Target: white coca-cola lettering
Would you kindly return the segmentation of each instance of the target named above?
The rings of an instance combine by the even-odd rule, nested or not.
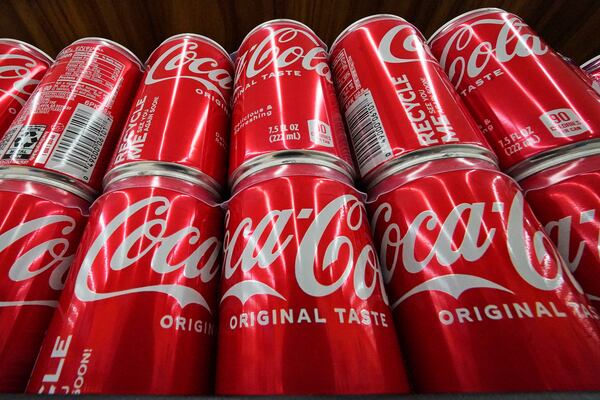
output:
[[[359,199],[352,195],[343,195],[331,201],[316,214],[308,228],[297,238],[299,245],[296,254],[294,270],[296,281],[300,289],[310,296],[319,297],[326,296],[338,290],[352,277],[353,288],[357,296],[362,299],[368,299],[374,292],[378,282],[381,295],[387,305],[387,299],[383,285],[383,280],[375,252],[371,244],[367,244],[356,250],[356,243],[339,231],[336,237],[325,239],[327,228],[332,224],[341,224],[351,232],[356,232],[366,228],[365,224],[364,209]],[[311,208],[302,209],[295,215],[296,209],[270,210],[256,225],[251,217],[245,218],[233,229],[229,230],[230,214],[226,215],[226,232],[224,242],[224,279],[231,279],[235,272],[240,270],[245,273],[256,267],[263,269],[274,268],[273,264],[282,254],[294,238],[291,234],[283,235],[284,229],[295,221],[310,218],[315,211]],[[251,279],[238,282],[229,288],[222,296],[222,301],[228,297],[237,297],[243,304],[253,295],[270,295],[285,299],[271,284]],[[322,283],[317,273],[334,267],[339,262],[343,269],[332,282]],[[340,260],[343,248],[348,255],[348,260]],[[366,277],[369,270],[373,272],[373,279],[368,283]],[[261,248],[257,249],[259,238],[262,244]],[[317,258],[322,253],[323,260]]]
[[[381,40],[378,49],[379,54],[385,62],[390,63],[425,62],[437,62],[431,53],[430,49],[425,44],[422,39],[411,25],[405,24],[400,24],[388,30]],[[403,31],[408,31],[409,35],[405,35],[400,48],[410,56],[407,59],[406,54],[397,55],[393,53],[392,49],[397,40],[398,34]]]
[[[248,78],[253,78],[270,66],[276,70],[283,69],[299,61],[302,68],[309,71],[314,71],[319,75],[324,77],[327,81],[332,82],[327,53],[320,42],[309,32],[299,28],[285,27],[273,31],[258,44],[253,46],[247,51],[238,57],[235,72],[236,85],[242,75]],[[302,37],[307,38],[309,47],[303,42]]]
[[[390,282],[399,264],[410,274],[418,273],[429,267],[429,263],[435,258],[437,265],[450,266],[462,259],[471,263],[481,259],[493,243],[499,228],[486,229],[490,222],[484,219],[484,212],[489,205],[482,203],[462,203],[457,205],[444,217],[431,210],[425,210],[417,215],[403,234],[398,224],[392,221],[392,206],[388,203],[383,203],[373,212],[372,224],[374,232],[383,224],[383,232],[378,237],[381,243],[379,251],[380,259],[386,283]],[[538,230],[532,233],[524,216],[524,203],[522,195],[519,191],[513,198],[507,218],[505,246],[510,260],[515,270],[522,279],[530,285],[540,290],[555,290],[563,284],[565,274],[581,293],[581,289],[573,279],[560,256],[543,231]],[[426,291],[435,290],[444,292],[456,298],[467,290],[477,288],[489,288],[513,293],[511,290],[487,279],[469,274],[445,274],[430,279],[418,285],[405,293],[394,303],[393,307],[415,294]],[[424,258],[417,258],[417,244],[425,238],[431,239],[432,234],[436,236],[430,251]],[[554,277],[547,277],[540,274],[534,263],[545,266],[539,270],[547,271],[548,267],[557,268]],[[496,202],[489,208],[495,213],[502,213],[505,204]],[[457,237],[458,225],[462,233]]]
[[[82,301],[94,301],[143,292],[154,292],[163,293],[172,297],[183,307],[192,304],[198,304],[212,312],[205,298],[194,288],[178,284],[165,284],[138,286],[111,292],[96,292],[89,284],[95,262],[102,262],[97,260],[98,254],[109,246],[109,241],[117,231],[127,229],[127,233],[108,259],[109,271],[121,271],[137,263],[137,268],[143,268],[144,263],[138,262],[147,255],[151,253],[150,268],[158,274],[167,274],[181,269],[184,277],[189,278],[199,277],[202,282],[207,283],[214,278],[219,267],[218,260],[220,249],[220,241],[214,237],[203,237],[200,230],[192,225],[166,236],[167,224],[166,215],[171,205],[169,200],[161,195],[140,200],[128,206],[107,223],[88,249],[78,272],[75,289],[76,296]],[[183,242],[196,246],[186,259],[176,264],[170,264],[169,257],[177,245]],[[129,218],[139,212],[146,212],[147,218],[143,225],[131,230]],[[140,243],[150,241],[144,248],[140,248]],[[124,235],[124,231],[117,234]],[[205,261],[200,265],[201,259]]]
[[[199,82],[207,89],[217,93],[226,103],[227,99],[226,94],[231,87],[232,78],[230,72],[225,69],[218,68],[219,64],[214,58],[206,57],[201,57],[196,50],[199,46],[197,42],[185,41],[174,45],[162,54],[150,68],[147,72],[145,80],[145,85],[151,85],[163,81],[175,79],[190,79]]]
[[[33,92],[40,80],[31,79],[33,74],[32,69],[38,66],[38,62],[32,58],[23,55],[15,54],[0,54],[0,81],[12,81],[11,87],[7,89],[0,88],[0,92],[5,96],[9,96],[16,100],[22,106]],[[6,87],[6,84],[2,84],[1,87]]]
[[[65,237],[72,233],[76,226],[76,221],[71,217],[63,215],[52,215],[28,221],[8,230],[0,235],[0,253],[13,246],[18,246],[14,244],[24,238],[32,238],[37,235],[47,237],[39,232],[47,229],[54,224],[63,226],[58,233],[64,236],[51,238],[29,248],[18,256],[12,263],[8,269],[8,278],[14,282],[26,281],[51,270],[48,280],[49,287],[54,290],[61,290],[64,285],[64,278],[74,256],[70,253],[70,240]],[[56,300],[42,300],[28,300],[0,301],[0,306],[31,305],[39,305],[56,306]],[[38,262],[49,258],[48,262],[40,266]]]
[[[531,33],[526,33],[530,29],[525,23],[514,17],[506,17],[506,19],[483,19],[466,24],[454,32],[446,42],[439,59],[441,65],[447,73],[454,86],[459,88],[463,82],[465,75],[471,78],[477,77],[484,71],[491,60],[500,63],[508,62],[517,57],[521,58],[545,54],[550,50],[539,37]],[[473,49],[468,48],[474,41],[480,40],[481,36],[476,34],[473,28],[479,25],[500,26],[495,42],[481,42]]]

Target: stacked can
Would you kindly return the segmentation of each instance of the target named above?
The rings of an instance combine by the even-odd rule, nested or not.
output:
[[[233,194],[226,207],[223,272],[221,282],[220,317],[216,391],[220,394],[338,394],[399,393],[408,391],[404,370],[379,267],[370,235],[362,194],[353,188],[353,168],[335,95],[325,48],[320,39],[305,25],[289,20],[274,20],[260,25],[245,38],[237,54],[231,139],[230,182]]]
[[[430,40],[433,50],[481,124],[503,165],[522,186],[534,210],[582,287],[596,301],[600,292],[600,258],[596,244],[599,227],[593,212],[600,204],[594,193],[598,191],[594,170],[597,166],[592,156],[600,152],[600,98],[593,88],[592,80],[581,76],[581,69],[564,61],[554,52],[518,17],[497,9],[483,9],[470,12],[443,26]],[[597,59],[586,64],[587,72],[593,74]],[[490,47],[483,62],[480,49]]]
[[[402,348],[415,389],[425,392],[473,392],[596,389],[600,387],[595,370],[600,364],[600,316],[588,302],[524,199],[515,181],[498,170],[484,138],[461,105],[458,96],[417,30],[403,19],[387,14],[364,19],[347,28],[334,43],[331,54],[334,75],[357,157],[366,164],[361,169],[369,194],[368,208],[376,245]],[[377,167],[372,157],[360,157],[365,151],[385,159]],[[438,139],[429,148],[415,138]],[[371,150],[364,150],[365,143],[371,143]],[[563,347],[553,343],[569,343]]]
[[[600,139],[600,98],[584,80],[528,26],[517,16],[499,9],[487,8],[470,11],[444,24],[429,40],[432,51],[467,105],[499,158],[501,168],[512,175],[520,174],[539,158],[559,149],[563,151],[586,142]]]
[[[17,40],[9,39],[0,39],[0,94],[0,134],[4,133],[16,115],[22,108],[43,76],[50,67],[53,62],[52,58],[39,49],[31,45]]]
[[[69,277],[28,386],[30,392],[61,393],[207,394],[212,390],[216,331],[216,278],[220,265],[223,216],[218,204],[220,187],[225,184],[228,119],[233,67],[228,55],[218,44],[201,35],[183,34],[166,39],[151,55],[109,170],[104,179],[104,194],[95,202]]]
[[[585,72],[591,77],[593,82],[593,86],[596,92],[600,94],[600,56],[596,56],[590,60],[585,63],[581,65],[581,69]]]
[[[3,278],[0,285],[0,391],[23,391],[25,387],[55,307],[87,217],[89,204],[93,199],[107,164],[109,153],[128,110],[129,103],[141,74],[139,61],[120,45],[98,38],[81,39],[66,48],[58,55],[56,62],[43,78],[0,142],[0,197],[7,210],[0,222],[0,262]],[[47,68],[44,60],[38,70]]]

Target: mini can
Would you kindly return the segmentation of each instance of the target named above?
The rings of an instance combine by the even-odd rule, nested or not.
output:
[[[250,169],[269,162],[275,156],[282,160],[288,155],[296,157],[300,154],[309,159],[324,159],[334,167],[354,174],[353,162],[349,150],[342,119],[338,107],[325,45],[310,28],[298,22],[290,20],[273,20],[258,26],[246,36],[237,52],[236,59],[232,123],[230,141],[230,182],[236,181]]]
[[[99,38],[84,38],[73,43],[61,51],[52,67],[43,78],[31,97],[17,116],[0,142],[0,175],[21,175],[25,177],[37,173],[31,170],[42,170],[49,179],[70,184],[88,192],[93,195],[100,191],[102,178],[117,138],[128,111],[130,102],[141,75],[142,64],[133,54],[118,44]]]
[[[302,165],[287,165],[266,169],[242,183],[228,202],[225,220],[224,258],[221,288],[216,392],[220,394],[234,395],[403,393],[409,391],[379,266],[371,238],[361,194],[349,185],[343,174],[323,167],[306,164]]]
[[[480,392],[578,390],[596,390],[600,388],[597,372],[600,367],[600,315],[588,301],[530,208],[515,181],[485,161],[455,158],[428,162],[388,178],[373,189],[368,205],[373,232],[399,335],[415,389],[424,392]]]
[[[467,105],[499,158],[501,168],[512,175],[519,173],[547,151],[572,146],[579,142],[600,139],[600,98],[589,84],[583,80],[524,22],[516,15],[494,8],[485,8],[471,11],[458,17],[442,26],[429,40],[432,51]]]
[[[208,394],[213,383],[216,300],[216,278],[220,264],[222,212],[208,192],[189,183],[171,178],[142,176],[116,181],[94,204],[59,305],[46,336],[27,389],[31,393],[168,394]]]
[[[44,336],[57,305],[67,272],[79,242],[87,217],[89,202],[69,192],[42,183],[0,179],[0,202],[6,211],[0,220],[0,392],[24,392]]]
[[[393,168],[405,168],[413,162],[423,162],[423,157],[433,155],[437,158],[440,153],[459,155],[468,155],[495,160],[495,156],[435,58],[431,53],[421,33],[412,25],[401,18],[393,15],[375,15],[361,20],[351,25],[339,35],[332,46],[331,57],[334,75],[355,155],[363,180],[372,183],[374,179],[382,179]]]
[[[519,182],[523,189],[527,199],[539,220],[544,224],[546,232],[554,242],[569,268],[594,304],[600,307],[600,191],[600,155],[593,155],[573,160],[565,160],[559,156],[554,158],[554,165],[524,178]]]
[[[597,93],[600,94],[600,55],[591,59],[585,63],[581,65],[581,69],[587,73],[591,77],[593,82],[593,86]]]
[[[0,39],[0,94],[0,135],[4,134],[17,114],[21,109],[53,62],[52,58],[42,51],[32,45],[13,39]]]
[[[146,171],[155,167],[180,169],[207,182],[217,192],[226,186],[227,147],[229,132],[230,97],[233,80],[233,65],[228,54],[220,45],[208,38],[194,34],[180,34],[167,39],[149,57],[142,83],[133,101],[129,116],[105,180],[105,184],[119,176],[133,173],[141,163]]]

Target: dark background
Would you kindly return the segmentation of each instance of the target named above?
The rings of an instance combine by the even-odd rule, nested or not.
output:
[[[523,18],[556,50],[580,63],[600,53],[600,0],[384,0],[260,0],[256,1],[230,0],[0,0],[0,37],[15,38],[34,44],[53,56],[72,41],[85,36],[99,36],[114,40],[128,47],[143,60],[163,40],[176,33],[193,32],[206,35],[216,40],[230,52],[236,49],[247,32],[261,22],[276,18],[291,18],[307,23],[328,45],[349,24],[365,16],[378,13],[392,13],[403,17],[417,26],[427,38],[446,21],[468,10],[496,6],[515,13]]]

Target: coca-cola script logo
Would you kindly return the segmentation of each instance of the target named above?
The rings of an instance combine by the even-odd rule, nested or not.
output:
[[[307,71],[314,71],[319,75],[324,77],[328,82],[332,81],[327,52],[313,34],[305,30],[291,27],[284,27],[270,32],[260,43],[252,45],[249,50],[238,56],[235,73],[235,85],[237,86],[241,75],[251,80],[269,67],[276,70],[286,69],[289,65],[299,65]]]
[[[508,17],[504,19],[483,19],[466,24],[457,30],[448,38],[442,51],[439,60],[442,67],[447,73],[452,83],[459,88],[466,76],[471,79],[479,76],[485,69],[491,60],[500,63],[508,62],[517,57],[526,57],[545,54],[550,50],[539,37],[533,34],[525,23],[514,17]],[[480,35],[475,32],[474,28],[481,25],[496,26],[500,28],[494,42],[481,41],[473,48],[474,43],[482,40]]]
[[[187,41],[173,45],[158,58],[148,70],[145,79],[145,84],[150,85],[167,80],[178,79],[190,79],[201,83],[205,88],[218,94],[222,100],[226,102],[231,88],[232,77],[229,71],[219,67],[219,62],[213,58],[207,57],[201,57],[196,50],[199,46],[197,42]]]
[[[430,62],[437,63],[429,48],[424,42],[421,36],[415,30],[415,28],[408,24],[398,24],[387,31],[381,40],[378,49],[378,53],[386,63]],[[393,48],[401,48],[401,54],[394,52]]]
[[[422,272],[434,258],[439,265],[450,266],[459,261],[474,262],[482,258],[493,242],[496,235],[496,227],[485,231],[484,212],[490,205],[483,202],[458,204],[445,216],[441,216],[432,210],[426,210],[418,214],[403,234],[397,223],[392,222],[392,206],[388,203],[382,203],[375,211],[372,218],[372,225],[374,230],[385,223],[381,237],[380,258],[385,282],[390,283],[398,266],[403,266],[407,273],[413,274]],[[565,274],[581,294],[583,291],[573,278],[562,259],[543,231],[535,231],[531,237],[525,228],[523,195],[519,192],[514,197],[507,217],[506,236],[506,247],[509,259],[518,275],[526,282],[537,289],[546,291],[555,290],[563,284]],[[478,288],[499,290],[514,294],[511,290],[488,279],[469,274],[455,274],[451,273],[436,276],[421,283],[404,293],[392,305],[393,309],[408,298],[425,291],[438,291],[443,292],[457,299],[467,290]],[[430,239],[432,232],[439,230],[428,255],[421,259],[417,259],[416,245],[424,237]],[[539,273],[534,264],[534,260],[541,264],[556,266],[556,274],[552,277],[546,277]],[[501,213],[505,203],[496,202],[491,205],[492,212]],[[465,228],[461,238],[457,237],[456,231],[458,226]],[[529,253],[528,238],[532,243],[533,254]],[[483,231],[486,237],[481,239]]]
[[[239,270],[246,274],[256,268],[262,269],[275,268],[274,264],[284,253],[289,254],[289,246],[296,241],[300,243],[296,253],[294,269],[295,279],[300,289],[307,294],[314,297],[322,297],[332,294],[351,279],[356,297],[366,300],[373,294],[378,284],[381,295],[387,305],[387,299],[383,285],[383,280],[375,252],[371,244],[366,244],[359,248],[355,248],[356,244],[342,232],[336,231],[334,237],[326,233],[331,224],[340,224],[340,218],[344,218],[343,224],[351,233],[363,230],[368,233],[364,207],[358,198],[352,195],[343,195],[329,202],[313,219],[308,228],[297,239],[292,234],[282,235],[286,227],[295,224],[295,220],[310,219],[314,212],[313,208],[303,208],[295,215],[295,209],[271,210],[257,222],[250,217],[243,218],[238,225],[229,230],[230,214],[226,214],[226,232],[224,242],[224,279],[229,280]],[[230,297],[236,297],[243,305],[251,297],[257,295],[273,296],[286,300],[284,296],[268,283],[253,279],[247,279],[236,283],[223,294],[221,302]],[[343,265],[343,270],[333,282],[322,283],[316,271],[324,271],[336,265]],[[318,254],[324,254],[323,259],[318,259]],[[262,243],[262,247],[257,249],[257,243]],[[368,283],[367,279],[368,275],[373,276]]]
[[[39,81],[32,78],[34,68],[38,66],[38,62],[32,58],[23,55],[15,54],[0,54],[0,81],[4,82],[8,81],[11,84],[2,83],[0,89],[0,93],[13,98],[22,106],[33,92]]]
[[[52,215],[28,221],[8,230],[0,235],[0,254],[16,246],[22,246],[22,239],[26,238],[31,241],[38,237],[48,239],[20,252],[18,257],[12,263],[8,269],[8,278],[15,283],[24,282],[33,279],[47,271],[51,271],[48,284],[53,291],[60,291],[64,285],[64,279],[73,257],[71,253],[70,241],[65,237],[73,232],[76,226],[76,221],[71,217],[63,215]],[[53,307],[57,306],[57,301],[41,299],[42,300],[26,300],[0,301],[0,307],[28,305],[41,305]],[[64,236],[48,238],[41,232],[53,225],[62,226],[59,232]],[[49,260],[40,266],[40,260]]]
[[[174,298],[182,308],[190,304],[198,304],[212,312],[206,300],[200,292],[194,288],[178,284],[137,285],[131,281],[133,287],[109,292],[101,292],[90,286],[93,281],[94,265],[109,269],[115,272],[124,270],[135,265],[135,268],[145,268],[148,264],[137,262],[147,255],[151,255],[149,265],[154,272],[164,275],[178,270],[186,278],[200,278],[201,282],[208,283],[215,277],[219,267],[218,262],[221,243],[216,237],[205,237],[197,227],[187,226],[169,235],[165,235],[169,223],[165,218],[172,203],[164,196],[153,196],[138,201],[130,205],[105,224],[102,230],[87,249],[76,278],[75,293],[79,300],[88,302],[145,292],[163,293]],[[196,248],[183,260],[171,265],[170,255],[179,243],[184,241]],[[137,227],[133,227],[130,218],[137,213],[143,213],[146,217],[144,223]],[[107,248],[114,249],[108,260],[108,265],[104,265],[105,260],[97,258],[100,251]],[[115,246],[115,237],[122,241]],[[106,274],[104,268],[101,273]],[[145,243],[143,248],[140,243]]]

